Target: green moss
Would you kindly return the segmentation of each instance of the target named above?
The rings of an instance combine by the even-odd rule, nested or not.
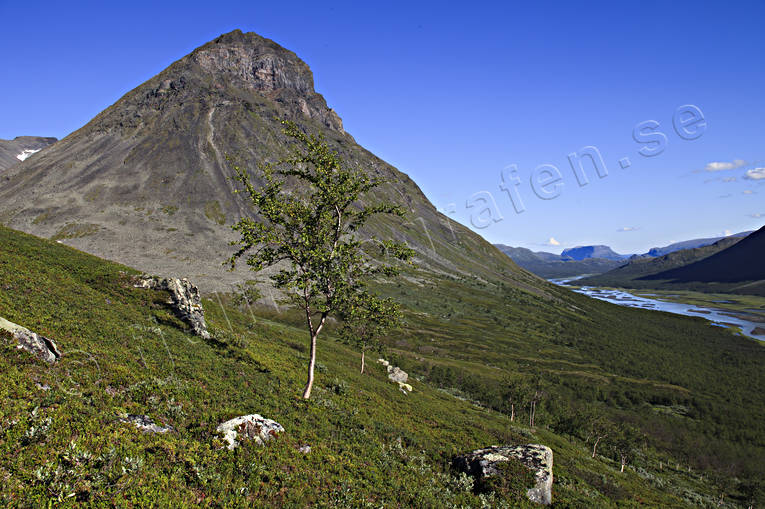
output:
[[[502,498],[519,499],[525,496],[528,489],[534,487],[535,483],[535,478],[534,473],[516,458],[510,458],[506,461],[498,462],[495,466],[497,474],[482,478],[480,482],[476,485],[476,489],[481,492],[493,492]]]
[[[209,220],[214,222],[220,225],[224,225],[226,221],[226,216],[222,211],[220,203],[217,201],[210,201],[205,204],[205,215]]]
[[[70,222],[58,230],[51,238],[51,240],[72,239],[85,237],[94,234],[101,229],[98,225],[87,223],[82,223],[82,224]]]
[[[49,210],[40,214],[33,219],[32,224],[33,224],[37,225],[45,222],[51,218],[52,216]]]

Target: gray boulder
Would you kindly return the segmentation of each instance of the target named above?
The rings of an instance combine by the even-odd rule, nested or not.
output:
[[[195,334],[206,339],[210,338],[205,321],[203,308],[199,291],[188,279],[166,278],[144,275],[136,279],[134,287],[169,291],[172,297],[170,303],[178,316],[190,326]]]
[[[527,496],[531,501],[539,504],[548,505],[552,504],[553,462],[553,452],[548,446],[536,444],[513,446],[494,446],[469,453],[455,458],[453,464],[455,468],[472,476],[478,481],[491,476],[498,475],[499,471],[497,467],[499,463],[507,461],[511,458],[517,459],[534,473],[536,484],[527,491]]]
[[[165,433],[173,431],[173,428],[168,426],[164,427],[154,423],[152,419],[145,415],[128,415],[119,419],[122,422],[132,424],[144,433]]]
[[[17,342],[17,348],[23,349],[49,363],[54,363],[61,357],[61,353],[54,341],[50,339],[37,334],[23,327],[2,318],[0,318],[0,329],[4,330],[12,334],[12,336]]]
[[[388,377],[391,381],[399,383],[406,383],[408,379],[408,374],[404,371],[397,367],[393,367],[393,369],[389,370]]]
[[[278,423],[270,419],[265,418],[258,414],[252,414],[234,418],[221,424],[217,427],[216,431],[223,434],[223,438],[228,444],[228,449],[235,449],[239,444],[239,440],[253,440],[259,445],[263,445],[269,440],[279,433],[284,432],[284,428]]]

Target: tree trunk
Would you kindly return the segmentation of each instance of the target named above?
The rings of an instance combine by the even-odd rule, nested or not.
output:
[[[361,368],[360,373],[362,374],[364,373],[365,363],[365,350],[362,349],[361,356]]]
[[[621,458],[621,465],[620,472],[624,473],[624,470],[626,462],[626,459],[623,455]]]
[[[511,422],[513,422],[515,417],[514,405],[515,404],[511,403]]]
[[[311,338],[310,353],[310,359],[308,369],[308,379],[303,394],[303,399],[309,399],[311,394],[312,388],[314,381],[314,372],[316,356],[316,344],[317,334],[313,334]]]
[[[594,443],[593,448],[592,454],[592,458],[594,458],[596,457],[596,453],[597,447],[602,437],[597,437]]]

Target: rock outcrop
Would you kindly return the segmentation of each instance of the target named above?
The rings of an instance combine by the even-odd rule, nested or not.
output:
[[[493,446],[488,448],[477,450],[454,459],[453,464],[455,468],[472,476],[478,481],[491,476],[500,475],[497,465],[502,462],[506,462],[511,458],[517,459],[534,473],[536,485],[527,491],[527,496],[531,501],[539,504],[548,505],[552,504],[553,462],[553,452],[548,446],[536,444],[513,446]]]
[[[223,435],[224,441],[228,443],[228,449],[233,449],[237,447],[241,440],[253,440],[259,445],[263,445],[279,433],[284,432],[284,428],[278,423],[270,419],[265,418],[258,414],[252,414],[234,418],[219,425],[216,430]]]
[[[161,426],[155,423],[147,415],[128,415],[119,419],[122,422],[132,424],[144,433],[165,433],[174,431],[172,427],[168,426]]]
[[[17,348],[23,349],[49,363],[54,363],[61,357],[61,353],[53,340],[42,336],[7,320],[0,318],[0,329],[4,330],[10,333],[17,342]]]
[[[138,288],[144,288],[156,290],[165,290],[171,293],[172,299],[169,303],[180,318],[189,325],[195,334],[206,339],[210,338],[205,321],[203,308],[198,288],[185,279],[171,278],[165,278],[144,275],[137,279],[134,286]]]
[[[398,384],[400,390],[405,394],[412,391],[412,386],[406,383],[408,379],[408,374],[398,367],[390,364],[390,362],[381,358],[377,361],[387,369],[389,379]]]

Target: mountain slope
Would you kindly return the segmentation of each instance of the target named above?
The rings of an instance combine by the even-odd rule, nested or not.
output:
[[[293,53],[266,38],[236,30],[202,46],[130,92],[87,124],[38,156],[16,166],[0,180],[0,222],[37,235],[53,238],[92,253],[155,273],[193,278],[205,291],[230,289],[233,284],[250,277],[245,267],[232,274],[219,265],[230,255],[233,233],[227,225],[251,213],[242,196],[233,194],[232,171],[224,158],[231,156],[241,165],[251,168],[287,154],[288,140],[282,135],[278,117],[293,119],[309,131],[324,135],[349,163],[389,182],[376,191],[373,198],[390,200],[407,208],[408,216],[403,220],[376,221],[367,232],[408,242],[418,252],[418,264],[422,269],[458,275],[475,274],[486,278],[513,277],[517,284],[541,292],[537,279],[524,272],[475,233],[438,213],[411,179],[355,143],[354,139],[344,131],[339,117],[314,90],[311,69]]]
[[[25,160],[34,154],[56,142],[57,138],[47,137],[20,136],[10,140],[0,140],[0,173],[16,165]]]
[[[686,289],[710,292],[724,292],[765,295],[765,286],[762,282],[765,277],[765,269],[762,264],[765,254],[764,234],[762,228],[744,238],[732,236],[724,238],[713,244],[698,248],[681,250],[656,258],[640,258],[632,260],[627,264],[604,274],[579,280],[580,284],[594,286],[617,286],[629,288]]]
[[[746,286],[751,290],[755,286],[761,293],[765,288],[765,236],[765,225],[758,230],[730,246],[710,256],[682,266],[641,277],[645,280],[667,280],[673,283],[689,283],[693,282],[716,283],[755,283]],[[745,292],[746,288],[739,288]]]

